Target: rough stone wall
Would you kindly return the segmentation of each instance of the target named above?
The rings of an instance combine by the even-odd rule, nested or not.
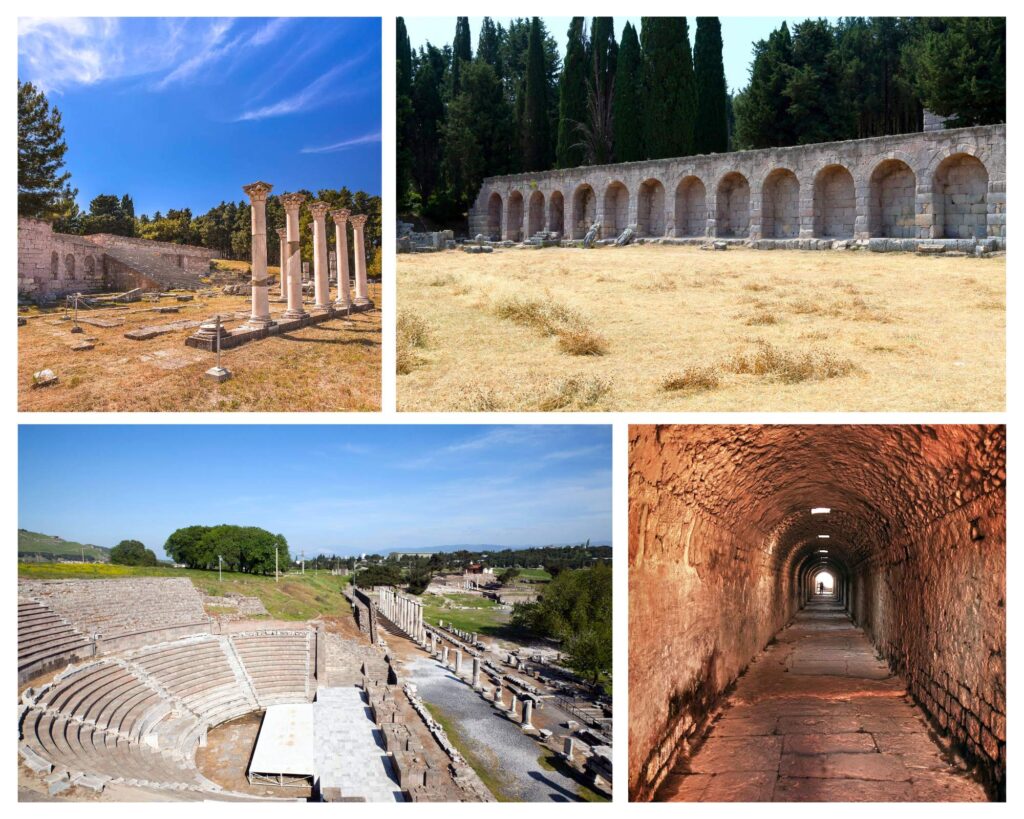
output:
[[[764,216],[763,231],[765,238],[797,238],[799,234],[799,182],[794,174],[787,170],[779,170],[770,175],[765,183],[763,203]]]
[[[704,183],[696,177],[689,176],[684,179],[677,185],[674,218],[676,236],[683,237],[699,237],[705,235],[709,223],[706,202],[706,192]]]
[[[629,777],[631,798],[649,799],[670,763],[700,737],[719,697],[803,602],[820,564],[818,533],[830,532],[828,568],[838,578],[852,614],[932,718],[960,744],[998,794],[1005,775],[1005,428],[993,426],[634,426],[630,428],[629,576],[630,580],[630,722]],[[814,505],[832,509],[825,518],[810,514]]]
[[[148,254],[172,264],[186,272],[198,275],[207,272],[216,252],[204,248],[101,234],[78,236],[54,232],[50,223],[41,219],[18,218],[18,293],[31,298],[46,299],[77,292],[90,293],[113,289],[128,289],[140,286],[157,287],[156,283],[143,277],[134,277],[130,269],[113,261],[106,253],[106,249],[123,248]]]
[[[61,295],[67,292],[96,292],[104,289],[102,251],[85,237],[53,233],[50,223],[40,219],[18,218],[18,293],[37,298],[43,298]]]
[[[888,160],[880,165],[873,176],[870,188],[869,217],[870,234],[894,238],[915,238],[917,234],[915,219],[915,180],[913,172],[906,164],[898,160]]]
[[[701,222],[697,236],[724,236],[729,229],[753,240],[765,238],[763,200],[765,182],[774,171],[785,169],[794,173],[799,185],[799,238],[820,238],[823,229],[860,239],[884,237],[889,228],[899,235],[887,238],[941,238],[979,235],[1005,239],[1006,131],[1004,124],[898,135],[859,140],[559,170],[486,178],[470,212],[470,235],[494,233],[488,230],[488,205],[494,192],[507,204],[512,195],[527,196],[533,189],[541,192],[548,208],[556,191],[573,205],[567,233],[578,239],[592,222],[600,221],[607,231],[639,223],[639,203],[642,185],[656,179],[666,191],[677,192],[684,179],[693,175],[706,190],[703,219],[677,207],[679,196],[667,196],[661,220],[648,218],[660,235],[673,237],[692,236],[696,222]],[[913,176],[913,230],[903,215],[891,222],[871,219],[872,202],[884,195],[879,189],[881,177],[873,176],[880,165],[895,159],[905,164]],[[987,178],[980,203],[975,180],[965,185],[954,172],[950,183],[939,173],[942,162],[963,154],[984,165]],[[734,187],[721,184],[732,172],[741,176],[749,186],[749,223],[744,226],[732,204],[718,201]],[[823,170],[833,165],[846,169],[854,180],[852,205],[848,188],[818,192],[815,181]],[[500,238],[515,239],[526,229],[521,204],[518,213],[509,213]],[[585,184],[594,190],[594,214],[583,214],[577,194]],[[606,197],[611,186],[625,185],[626,220],[622,222],[620,197]],[[826,208],[824,195],[838,194],[841,201]]]
[[[856,201],[853,177],[846,168],[839,166],[831,166],[820,172],[815,181],[814,207],[815,211],[815,235],[825,238],[851,239],[854,237],[856,216]]]

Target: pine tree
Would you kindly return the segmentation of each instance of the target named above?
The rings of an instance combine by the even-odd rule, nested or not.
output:
[[[754,47],[754,57],[750,71],[750,79],[746,88],[734,97],[735,135],[735,149],[753,149],[792,145],[796,143],[796,130],[789,112],[785,89],[792,63],[792,39],[785,21],[779,28],[771,33],[767,40],[759,40]]]
[[[500,44],[499,28],[490,17],[484,17],[481,25],[476,58],[485,62],[493,68],[497,76],[501,78]]]
[[[642,21],[641,42],[644,70],[644,101],[645,145],[648,158],[653,159],[691,155],[694,151],[694,129],[697,103],[692,54],[690,46],[686,17],[644,17]]]
[[[630,162],[645,159],[643,123],[643,103],[642,64],[639,39],[633,26],[628,21],[624,28],[618,53],[615,80],[615,93],[613,102],[614,160],[620,162]]]
[[[416,62],[412,92],[413,116],[411,145],[413,154],[412,173],[414,184],[425,204],[433,195],[438,187],[443,149],[441,137],[445,113],[441,91],[444,80],[444,57],[440,50],[428,43],[421,51]]]
[[[834,51],[835,39],[833,28],[826,19],[804,20],[794,27],[791,66],[783,93],[788,101],[787,115],[797,125],[796,144],[810,144],[845,138],[852,130],[853,108],[840,98],[839,75]]]
[[[1006,17],[958,17],[945,20],[942,29],[927,32],[914,52],[912,62],[921,100],[925,107],[939,115],[950,117],[948,128],[1006,122]]]
[[[524,115],[522,127],[523,146],[522,148],[523,170],[530,171],[546,170],[550,167],[551,157],[550,121],[548,107],[548,87],[545,69],[545,60],[543,40],[539,18],[534,17],[531,23],[527,54],[527,68],[524,87]]]
[[[697,108],[694,137],[694,151],[699,154],[724,152],[728,150],[728,117],[727,110],[728,98],[722,53],[723,47],[720,22],[717,17],[698,17],[694,46],[694,71],[697,93]]]
[[[69,186],[70,173],[62,170],[67,149],[60,111],[55,107],[51,107],[44,93],[29,82],[18,82],[18,212],[20,216],[50,218],[68,214],[78,192]]]
[[[612,17],[594,17],[591,22],[591,32],[588,56],[587,116],[578,129],[583,147],[584,157],[587,164],[603,164],[611,162],[613,158],[614,128],[613,110],[615,75],[617,65],[618,47],[614,34],[614,22]]]

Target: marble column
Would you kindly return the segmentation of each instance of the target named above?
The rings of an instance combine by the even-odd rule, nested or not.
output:
[[[279,237],[279,260],[280,298],[283,300],[287,298],[288,288],[287,276],[286,235],[286,228],[281,228],[276,230]]]
[[[455,665],[454,669],[456,676],[461,675],[462,665],[462,661],[463,657],[461,649],[457,649],[455,653]]]
[[[251,314],[245,326],[254,329],[262,329],[274,324],[270,316],[267,273],[266,201],[272,186],[262,181],[258,181],[242,187],[251,202]]]
[[[283,316],[287,319],[298,319],[308,316],[303,306],[299,216],[300,208],[307,197],[299,192],[282,195],[281,200],[286,213],[287,275],[288,280],[287,309]]]
[[[510,705],[508,713],[514,718],[517,714],[518,698],[516,694],[512,694],[510,700]]]
[[[532,718],[533,702],[529,699],[524,699],[523,704],[522,718],[521,725],[523,729],[532,729]]]
[[[480,688],[480,661],[478,657],[473,657],[472,666],[472,686],[475,690]]]
[[[447,666],[448,661],[449,649],[447,645],[444,645],[442,651],[442,665]]]
[[[314,201],[307,206],[313,218],[314,278],[315,308],[327,309],[330,305],[329,278],[329,263],[327,251],[326,216],[330,206],[326,203],[321,201]]]
[[[352,215],[351,222],[353,227],[354,249],[354,260],[356,281],[355,286],[356,293],[354,303],[357,306],[372,304],[368,297],[368,292],[364,233],[367,215]]]
[[[344,209],[330,211],[336,227],[336,246],[338,291],[335,306],[347,310],[351,305],[350,275],[349,264],[347,227],[350,211]]]

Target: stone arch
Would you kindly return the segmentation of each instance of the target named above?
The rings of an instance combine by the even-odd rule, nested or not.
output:
[[[65,257],[65,277],[69,280],[75,280],[75,259],[74,255],[69,253]]]
[[[666,208],[665,203],[665,189],[660,180],[651,177],[640,184],[637,196],[637,234],[641,237],[661,237],[665,235]]]
[[[86,257],[84,264],[84,276],[86,280],[91,280],[95,278],[95,260],[93,256],[90,255]]]
[[[722,177],[717,189],[717,237],[727,237],[746,238],[749,234],[750,206],[750,188],[748,180],[740,172],[729,172]]]
[[[692,175],[683,178],[677,186],[675,196],[675,236],[680,237],[701,237],[706,235],[707,221],[706,188],[701,179]]]
[[[509,195],[508,199],[506,237],[508,240],[516,242],[520,241],[522,237],[523,219],[523,195],[518,191],[512,191]]]
[[[771,171],[765,179],[762,188],[762,237],[772,239],[798,238],[800,225],[800,184],[794,172],[786,168],[779,168]]]
[[[543,193],[539,190],[535,190],[530,196],[528,204],[528,221],[527,238],[545,229],[544,224],[545,203]]]
[[[51,253],[50,270],[51,279],[56,281],[59,277],[59,272],[60,258],[56,250]]]
[[[856,216],[856,201],[855,186],[852,174],[845,166],[838,164],[830,164],[821,169],[815,177],[813,202],[814,218],[814,235],[822,238],[845,239],[852,239],[854,235]]]
[[[564,232],[564,198],[561,192],[556,190],[551,193],[548,199],[548,230],[561,236]]]
[[[589,228],[596,220],[596,194],[591,185],[584,183],[577,187],[573,195],[572,206],[572,239],[580,239],[584,238]]]
[[[502,231],[503,201],[499,193],[493,191],[488,199],[487,222],[487,235],[493,238],[495,237],[500,240]]]
[[[606,189],[604,196],[604,218],[602,228],[602,234],[604,238],[613,238],[623,231],[628,225],[629,213],[629,195],[628,190],[622,182],[616,180],[611,182]]]
[[[903,159],[889,158],[878,163],[870,175],[868,205],[868,229],[870,237],[901,238],[913,238],[917,237],[916,216],[916,177],[910,166]]]
[[[987,168],[981,160],[969,153],[958,153],[947,157],[939,164],[935,172],[933,185],[934,197],[935,222],[942,238],[966,239],[973,238],[983,238],[987,236],[988,188],[989,175]]]

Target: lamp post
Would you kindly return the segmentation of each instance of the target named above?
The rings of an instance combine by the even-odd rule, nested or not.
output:
[[[218,568],[219,578],[219,582],[222,583],[222,556],[218,554],[218,559],[219,563]]]
[[[275,583],[279,582],[278,581],[278,549],[279,547],[275,545]]]

